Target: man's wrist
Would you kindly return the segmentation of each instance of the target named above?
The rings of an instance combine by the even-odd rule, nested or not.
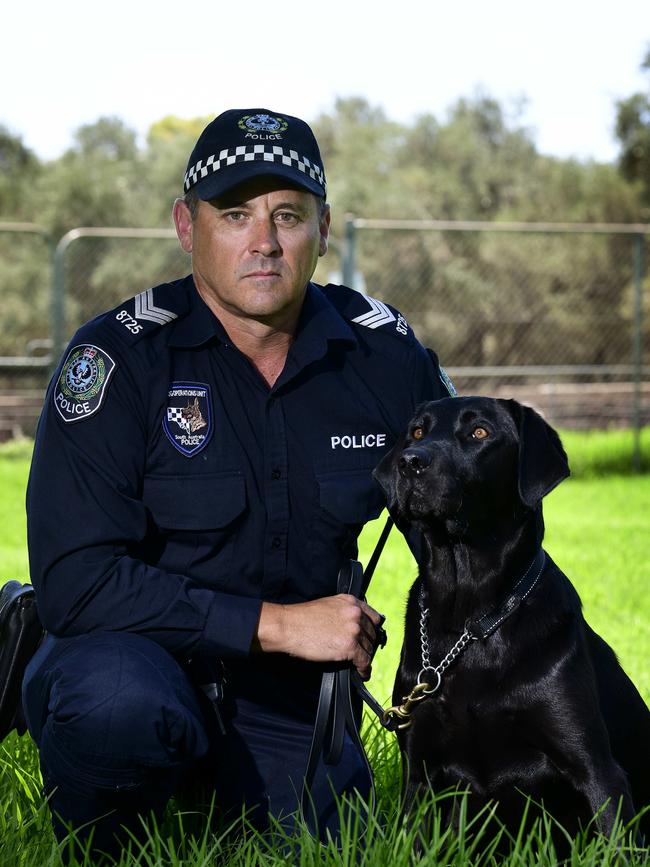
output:
[[[281,604],[263,602],[257,628],[252,647],[254,651],[268,653],[285,651],[286,617],[286,606]]]

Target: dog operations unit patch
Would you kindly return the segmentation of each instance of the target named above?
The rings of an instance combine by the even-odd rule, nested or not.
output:
[[[71,349],[63,365],[54,390],[54,404],[60,416],[66,423],[79,421],[89,417],[97,412],[102,404],[105,392],[116,364],[105,350],[91,344],[80,344]]]
[[[177,382],[172,384],[169,390],[167,403],[163,419],[163,428],[170,441],[183,455],[190,457],[203,449],[209,442],[213,429],[213,417],[210,390],[208,384],[185,382]]]

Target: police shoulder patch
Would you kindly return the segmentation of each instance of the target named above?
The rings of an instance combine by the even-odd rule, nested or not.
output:
[[[106,351],[92,344],[78,344],[69,350],[53,392],[55,408],[65,423],[80,421],[94,415],[102,405],[105,392],[115,368],[115,362]]]

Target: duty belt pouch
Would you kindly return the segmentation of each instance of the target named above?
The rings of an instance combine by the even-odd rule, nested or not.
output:
[[[0,740],[2,740],[15,728],[19,734],[23,734],[26,730],[21,698],[22,681],[26,667],[43,639],[44,629],[38,617],[34,588],[30,585],[11,580],[0,589]]]

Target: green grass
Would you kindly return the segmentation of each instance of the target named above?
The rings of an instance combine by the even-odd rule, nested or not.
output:
[[[615,474],[629,475],[633,473],[633,460],[635,437],[631,430],[598,430],[589,432],[559,431],[570,461],[572,476],[576,478],[591,477],[598,477]],[[638,440],[638,453],[641,472],[650,472],[650,427],[640,429]]]
[[[1,567],[0,582],[13,578],[26,580],[29,573],[26,542],[25,491],[33,443],[27,439],[3,444],[0,448],[0,561]]]
[[[575,473],[545,500],[546,549],[572,580],[582,596],[586,617],[612,646],[646,700],[650,702],[650,613],[648,543],[650,536],[650,476],[603,475],[607,466],[628,473],[630,439],[611,434],[563,435]],[[177,817],[170,808],[162,827],[153,833],[148,844],[121,859],[123,867],[158,865],[264,865],[388,865],[400,867],[412,864],[413,833],[401,822],[399,808],[399,758],[395,739],[368,719],[364,733],[377,780],[380,822],[360,841],[354,827],[349,830],[342,851],[318,844],[305,834],[286,837],[279,832],[267,839],[250,832],[234,843],[226,828],[214,834],[207,829],[196,838],[184,834],[178,823],[187,824],[191,817]],[[63,856],[51,833],[47,808],[42,799],[36,752],[29,738],[12,736],[0,746],[0,866],[5,867],[59,867]],[[441,824],[435,801],[448,796],[437,794],[428,805],[438,818],[421,864],[428,865],[508,865],[520,867],[552,865],[558,863],[545,822],[512,842],[508,856],[495,855],[493,835],[486,832],[487,814],[457,832]],[[399,656],[405,598],[416,573],[416,565],[399,535],[394,530],[375,574],[369,601],[387,616],[389,643],[376,659],[370,688],[382,702],[389,698]],[[24,492],[31,449],[29,442],[0,447],[0,550],[2,554],[2,578],[28,578],[25,539]],[[571,865],[649,864],[649,850],[635,851],[624,828],[611,837],[573,840]],[[382,518],[367,527],[361,539],[360,558],[366,563],[383,523]]]

